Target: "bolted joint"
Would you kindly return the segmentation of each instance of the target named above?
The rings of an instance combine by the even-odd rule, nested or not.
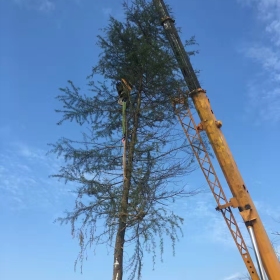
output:
[[[230,201],[222,205],[218,205],[216,208],[217,211],[219,211],[223,209],[231,207],[234,208],[238,207],[238,202],[236,198],[234,197],[233,197],[229,200]]]
[[[199,132],[204,130],[203,124],[201,123],[199,123],[196,127],[197,131]]]
[[[215,123],[217,127],[217,128],[221,128],[222,127],[222,123],[219,119],[219,121],[215,121]]]
[[[165,25],[163,24],[167,21],[172,21],[170,22],[175,23],[175,20],[168,16],[167,16],[163,18],[162,17],[161,24],[161,25]]]
[[[206,90],[205,90],[201,88],[196,88],[198,89],[195,89],[189,92],[189,94],[190,96],[196,94],[200,93],[201,92],[206,93]]]
[[[253,225],[253,220],[249,220],[251,221],[246,221],[245,223],[246,227],[252,227]]]
[[[251,222],[257,219],[256,215],[255,214],[252,210],[252,209],[248,207],[246,209],[247,204],[245,207],[245,210],[241,211],[240,214],[242,217],[245,223],[247,222]]]

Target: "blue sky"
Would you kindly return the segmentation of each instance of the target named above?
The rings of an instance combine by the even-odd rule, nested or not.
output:
[[[82,88],[86,88],[86,77],[97,60],[99,51],[96,45],[96,35],[100,33],[99,29],[106,26],[109,14],[119,19],[123,18],[121,1],[59,0],[0,0],[0,187],[0,213],[1,225],[0,276],[2,280],[69,279],[110,279],[112,266],[112,248],[104,247],[97,248],[96,255],[90,254],[82,275],[73,271],[73,264],[78,252],[77,242],[70,235],[70,228],[53,223],[54,219],[73,206],[74,198],[69,191],[72,187],[47,177],[61,166],[61,160],[46,155],[48,148],[47,143],[56,141],[60,136],[77,137],[81,129],[73,125],[55,126],[60,117],[53,111],[60,106],[55,99],[59,87],[63,87],[69,78]],[[182,27],[182,40],[195,35],[199,44],[200,54],[193,59],[194,67],[201,70],[199,78],[209,97],[216,117],[223,121],[223,131],[248,188],[257,206],[269,234],[280,229],[279,183],[280,103],[280,0],[243,0],[221,1],[190,0],[186,1],[169,0],[178,26]],[[166,247],[163,263],[158,262],[153,272],[150,257],[146,258],[143,279],[189,279],[234,280],[247,272],[220,214],[215,211],[215,204],[210,192],[176,203],[175,209],[185,218],[184,237],[177,246],[176,257],[172,256],[172,248]],[[185,179],[191,187],[208,187],[199,169]],[[275,240],[276,246],[280,247],[280,241]],[[245,229],[244,237],[249,240]],[[237,221],[242,221],[236,213]]]

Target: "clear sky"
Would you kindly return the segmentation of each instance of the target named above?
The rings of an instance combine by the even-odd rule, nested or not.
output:
[[[84,273],[74,272],[73,264],[78,252],[77,240],[71,238],[70,227],[56,225],[52,221],[66,210],[73,207],[74,198],[69,192],[70,187],[47,177],[57,170],[62,162],[52,156],[45,156],[48,149],[47,143],[54,142],[61,136],[76,138],[81,130],[74,125],[56,126],[59,116],[53,111],[60,106],[54,97],[59,93],[58,88],[64,86],[69,78],[82,88],[86,87],[86,77],[97,60],[99,51],[96,45],[96,37],[102,27],[106,26],[109,14],[119,19],[123,18],[121,0],[0,0],[0,200],[0,276],[1,280],[44,280],[111,279],[113,249],[108,247],[98,247],[95,256],[92,252],[84,266]],[[201,70],[199,78],[209,97],[215,114],[223,123],[223,131],[248,188],[256,204],[268,232],[279,248],[280,242],[271,233],[280,229],[279,181],[280,105],[280,0],[234,0],[230,1],[212,0],[169,0],[178,26],[182,27],[182,40],[195,35],[199,45],[200,54],[193,59],[194,67]],[[163,264],[158,261],[153,272],[150,257],[145,258],[143,279],[185,279],[234,280],[246,273],[246,269],[220,214],[216,210],[214,200],[210,192],[179,202],[174,208],[185,218],[184,237],[178,245],[175,258],[169,245],[166,246]],[[201,171],[197,171],[184,179],[192,187],[207,187]],[[241,223],[241,218],[236,214],[237,220]],[[248,240],[245,229],[244,236]]]

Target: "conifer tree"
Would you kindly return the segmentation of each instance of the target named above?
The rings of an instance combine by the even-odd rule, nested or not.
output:
[[[61,89],[61,94],[57,97],[64,107],[56,111],[63,115],[59,125],[67,121],[73,122],[87,129],[88,133],[83,133],[82,140],[62,138],[52,145],[51,152],[64,157],[65,163],[54,177],[75,183],[77,196],[74,209],[65,213],[65,217],[57,219],[62,223],[71,223],[72,234],[79,239],[80,251],[77,261],[82,262],[90,248],[99,244],[110,244],[114,247],[113,268],[113,280],[122,280],[124,271],[128,273],[128,279],[140,279],[145,252],[151,253],[154,263],[157,249],[162,256],[164,246],[163,240],[169,237],[173,248],[181,232],[183,219],[172,211],[170,205],[178,198],[186,197],[196,194],[196,191],[187,191],[182,180],[193,168],[193,155],[181,129],[177,125],[171,101],[178,94],[178,90],[187,90],[160,23],[157,12],[152,4],[144,0],[136,0],[132,5],[123,4],[125,20],[121,21],[111,17],[108,25],[103,31],[103,35],[98,37],[98,44],[101,50],[99,60],[88,79],[89,92],[85,94],[70,81],[67,87]],[[134,249],[128,261],[124,262],[124,253],[127,246],[134,244]],[[124,95],[119,98],[118,91]],[[188,44],[194,43],[192,38]]]

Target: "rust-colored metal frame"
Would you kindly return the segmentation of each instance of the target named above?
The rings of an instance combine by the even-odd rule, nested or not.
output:
[[[180,97],[173,100],[173,104],[176,116],[177,116],[185,134],[197,159],[200,166],[217,203],[217,208],[222,214],[225,221],[236,244],[242,258],[251,276],[252,280],[259,280],[259,277],[247,247],[242,236],[241,232],[230,207],[231,202],[228,201],[219,180],[212,163],[208,152],[200,133],[201,127],[196,125],[193,115],[189,106],[186,105],[191,103],[182,93]]]

